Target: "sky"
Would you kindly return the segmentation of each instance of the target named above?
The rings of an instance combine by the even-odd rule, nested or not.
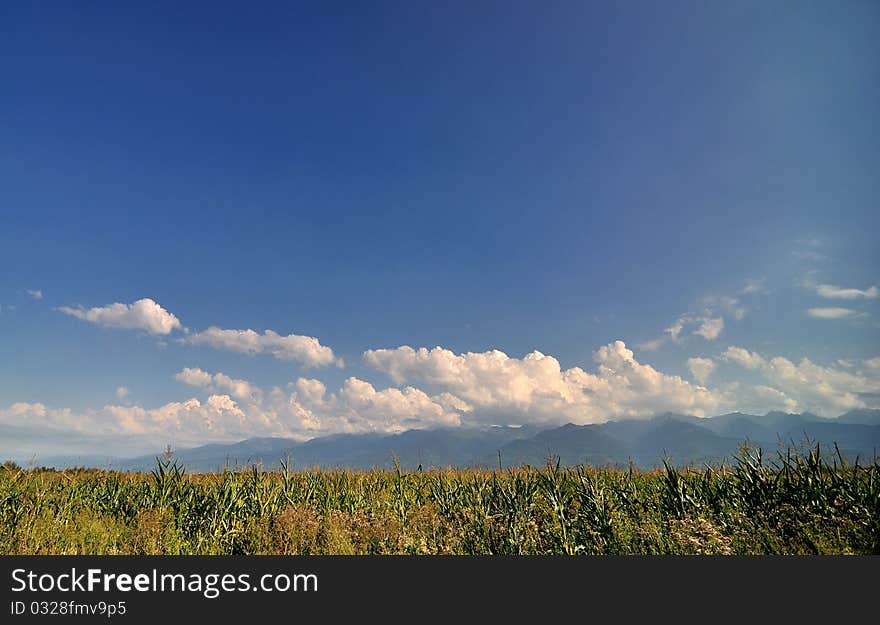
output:
[[[876,2],[675,2],[264,3],[27,3],[0,8],[0,441],[0,453],[136,453],[258,436],[308,438],[343,432],[398,432],[413,428],[589,423],[675,412],[707,417],[728,412],[808,411],[826,417],[880,405],[880,9]]]

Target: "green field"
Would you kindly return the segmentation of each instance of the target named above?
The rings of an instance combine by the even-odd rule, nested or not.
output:
[[[552,463],[541,469],[527,467],[503,471],[453,470],[420,472],[316,470],[263,472],[258,468],[192,476],[173,463],[159,462],[153,474],[83,470],[20,469],[10,463],[0,469],[0,554],[821,554],[880,554],[880,461],[848,464],[839,457],[825,457],[817,450],[762,458],[759,452],[744,450],[731,466],[646,472],[584,467],[560,468]]]

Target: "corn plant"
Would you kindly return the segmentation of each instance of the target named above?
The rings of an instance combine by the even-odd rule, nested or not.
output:
[[[848,460],[840,450],[812,446],[778,451],[770,458],[762,450],[743,448],[730,465],[676,468],[666,461],[655,471],[578,466],[564,467],[554,460],[542,469],[530,468],[403,471],[397,462],[392,471],[317,470],[293,471],[286,460],[275,473],[258,466],[229,468],[215,474],[194,474],[168,459],[158,458],[155,469],[148,474],[79,469],[22,469],[9,463],[0,467],[0,554],[154,553],[211,554],[264,553],[449,553],[478,554],[731,553],[880,553],[880,462],[877,458]]]

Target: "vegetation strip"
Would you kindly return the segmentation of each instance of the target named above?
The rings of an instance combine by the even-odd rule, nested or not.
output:
[[[151,474],[84,470],[22,469],[10,463],[0,469],[0,554],[711,554],[880,554],[880,461],[848,463],[842,455],[828,457],[818,448],[805,452],[780,452],[768,462],[759,450],[742,449],[732,466],[677,469],[664,462],[664,469],[649,472],[579,466],[566,469],[551,461],[542,469],[527,467],[507,470],[369,471],[322,470],[265,472],[257,468],[194,476],[170,461],[160,461]]]

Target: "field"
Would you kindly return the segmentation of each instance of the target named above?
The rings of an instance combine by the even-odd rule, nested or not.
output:
[[[498,471],[433,470],[424,472],[315,470],[266,472],[257,467],[206,475],[190,475],[173,463],[159,461],[152,474],[83,470],[22,469],[10,464],[0,469],[0,554],[822,554],[880,554],[880,462],[846,464],[841,457],[826,457],[817,449],[763,458],[759,451],[745,449],[731,466],[678,470],[670,466],[652,472],[584,467],[562,468],[550,461],[546,467]]]

